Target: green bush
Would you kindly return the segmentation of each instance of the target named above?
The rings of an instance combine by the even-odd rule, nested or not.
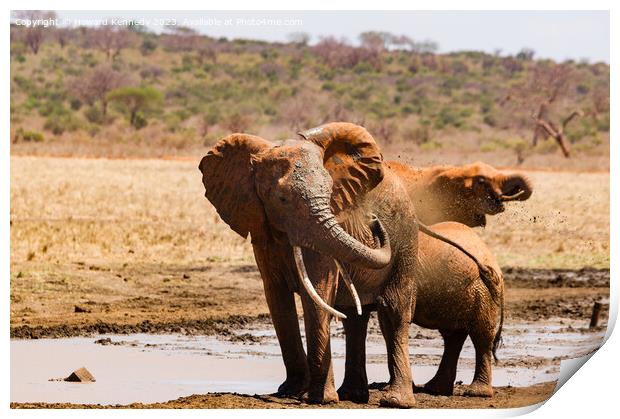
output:
[[[75,99],[75,98],[70,101],[70,106],[72,110],[76,111],[80,109],[82,105],[82,103],[79,99]]]
[[[145,37],[140,47],[140,51],[143,56],[147,56],[153,53],[156,49],[158,45],[156,41],[151,37]]]
[[[491,114],[485,114],[483,118],[483,122],[487,125],[491,127],[496,127],[497,125],[497,121],[495,117]]]
[[[146,118],[143,113],[143,112],[140,111],[136,113],[134,121],[132,125],[136,130],[140,129],[144,127],[148,124],[148,122]]]
[[[35,131],[25,130],[21,127],[16,130],[14,142],[22,141],[33,142],[43,142],[44,138],[43,134]]]
[[[435,121],[435,127],[438,129],[442,129],[446,127],[451,126],[458,128],[462,127],[463,123],[462,116],[458,110],[453,107],[446,106],[442,108],[436,116]]]
[[[45,101],[39,108],[39,113],[41,116],[48,117],[52,115],[65,115],[70,112],[65,108],[63,104],[58,102],[52,101]]]
[[[71,114],[62,114],[64,115],[52,114],[46,121],[44,125],[44,129],[50,131],[55,135],[60,135],[67,131],[72,132],[82,127],[79,120]]]
[[[162,93],[152,87],[147,86],[145,87],[122,87],[109,92],[107,97],[110,102],[115,102],[125,109],[128,114],[130,125],[137,129],[144,127],[147,124],[145,112],[151,110],[161,102],[163,98]]]
[[[102,111],[100,107],[96,106],[93,105],[86,108],[84,112],[84,115],[87,120],[92,123],[98,124],[102,124],[104,121],[104,116]]]

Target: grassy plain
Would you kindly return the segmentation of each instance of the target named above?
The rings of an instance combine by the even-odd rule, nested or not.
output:
[[[197,158],[185,161],[82,159],[12,157],[11,166],[11,327],[30,326],[90,325],[99,322],[127,325],[148,321],[169,323],[173,329],[184,322],[239,315],[256,316],[267,313],[260,277],[255,267],[250,242],[238,236],[223,223],[209,202],[204,198]],[[529,175],[535,184],[535,191],[530,201],[509,205],[505,213],[489,218],[487,229],[478,231],[498,256],[501,265],[537,268],[609,268],[609,174],[530,171]]]

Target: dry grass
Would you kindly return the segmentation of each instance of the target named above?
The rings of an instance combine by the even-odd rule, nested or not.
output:
[[[253,262],[251,246],[230,230],[221,220],[205,198],[197,165],[198,161],[72,159],[15,157],[11,161],[11,260],[13,264],[28,261],[62,263],[82,261],[184,263],[203,261],[247,264]],[[505,213],[489,219],[489,226],[480,232],[504,265],[578,268],[584,266],[609,267],[609,173],[528,172],[535,185],[535,192],[528,202],[511,204]]]
[[[205,198],[197,161],[188,162],[152,160],[54,159],[52,158],[12,158],[11,179],[11,261],[16,262],[29,260],[66,262],[80,260],[104,260],[108,262],[140,261],[183,262],[194,260],[228,261],[251,261],[251,247],[220,221],[215,211]]]
[[[495,217],[487,217],[488,223],[486,229],[480,232],[484,239],[497,256],[501,265],[554,268],[609,267],[610,259],[609,247],[610,231],[609,192],[609,173],[533,172],[526,172],[534,183],[536,189],[529,201],[507,205],[507,211]]]
[[[88,325],[99,322],[118,324],[136,324],[146,320],[165,323],[189,322],[236,314],[254,316],[267,313],[259,274],[255,269],[251,246],[228,228],[205,198],[197,158],[190,161],[79,159],[13,157],[11,163],[11,326],[37,326]],[[487,230],[479,230],[504,266],[557,267],[609,266],[609,175],[605,173],[560,173],[530,172],[537,189],[529,202],[512,204],[506,213],[490,218]],[[87,309],[90,313],[74,313],[75,304]]]

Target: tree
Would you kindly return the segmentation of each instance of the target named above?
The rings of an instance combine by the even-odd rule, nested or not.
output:
[[[90,30],[87,40],[87,44],[90,46],[100,50],[105,53],[108,60],[113,60],[118,57],[123,49],[131,47],[135,45],[137,41],[137,36],[135,32],[115,26],[103,26]]]
[[[221,125],[230,132],[236,133],[243,132],[247,131],[251,126],[253,121],[251,116],[247,113],[243,113],[238,111],[235,111],[226,116]]]
[[[516,58],[520,60],[526,61],[530,61],[534,59],[535,52],[533,49],[529,48],[523,48],[522,50],[517,53]]]
[[[573,73],[569,65],[550,63],[540,63],[531,70],[529,78],[510,93],[500,102],[502,106],[510,102],[516,105],[518,109],[523,110],[529,114],[529,118],[534,121],[532,145],[536,146],[540,138],[550,137],[555,140],[566,158],[570,157],[570,147],[565,134],[568,124],[576,118],[585,115],[581,109],[562,108],[561,104],[573,85]]]
[[[103,64],[96,67],[88,73],[82,76],[71,79],[68,85],[68,89],[75,97],[92,106],[97,101],[101,102],[102,113],[104,120],[107,114],[108,100],[108,93],[113,90],[123,86],[129,84],[130,78],[125,74],[115,70],[108,64]]]
[[[384,51],[393,38],[393,36],[386,32],[382,32],[368,31],[369,32],[364,32],[359,35],[360,42],[362,47],[375,51],[379,52],[379,53]]]
[[[532,141],[535,146],[539,138],[545,134],[555,139],[562,151],[565,157],[570,157],[570,149],[564,133],[567,125],[577,116],[583,116],[583,111],[580,109],[573,110],[568,116],[562,119],[561,123],[557,123],[552,120],[551,112],[552,108],[567,91],[572,82],[572,70],[567,66],[555,64],[550,66],[537,66],[533,71],[528,90],[532,106],[536,106],[537,110],[532,113],[532,118],[535,122],[534,132]]]
[[[294,32],[289,34],[288,33],[287,39],[292,43],[301,46],[306,46],[309,42],[311,38],[311,37],[308,33],[304,32]]]
[[[56,28],[53,32],[53,36],[58,43],[62,50],[67,45],[69,41],[75,38],[75,32],[70,28]]]
[[[162,93],[152,87],[122,87],[109,92],[107,96],[108,100],[119,103],[127,109],[129,116],[129,122],[134,128],[138,129],[146,124],[144,117],[142,113],[161,102],[163,98]]]
[[[38,54],[39,49],[45,38],[45,33],[46,27],[40,23],[43,21],[57,18],[56,17],[56,13],[52,11],[28,10],[23,11],[15,11],[14,16],[18,19],[22,19],[29,23],[23,27],[21,33],[22,41],[29,47],[33,54]],[[33,22],[39,22],[36,24]]]
[[[193,51],[200,45],[203,37],[195,30],[191,28],[180,26],[174,26],[167,29],[168,33],[161,35],[161,44],[166,50],[173,51]]]
[[[346,40],[339,40],[333,37],[325,37],[312,48],[313,52],[322,59],[325,64],[332,68],[352,68],[361,63],[366,63],[370,65],[376,70],[380,69],[382,64],[381,51],[365,47],[356,48],[348,44]]]

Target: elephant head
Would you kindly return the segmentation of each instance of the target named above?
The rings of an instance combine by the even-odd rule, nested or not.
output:
[[[434,169],[429,182],[429,190],[433,197],[430,201],[435,201],[439,206],[438,213],[434,216],[442,219],[433,219],[432,222],[449,221],[458,221],[471,227],[486,226],[486,215],[494,215],[505,211],[504,203],[517,200],[523,201],[529,199],[533,191],[532,183],[526,176],[518,173],[503,173],[484,163],[479,162],[463,166],[445,167]],[[422,220],[426,222],[421,214]]]
[[[371,269],[380,269],[391,262],[391,251],[387,234],[378,219],[368,221],[378,246],[369,247],[348,234],[336,219],[336,214],[357,204],[364,194],[376,186],[383,178],[382,157],[372,137],[362,128],[351,124],[341,123],[315,128],[313,140],[288,140],[278,143],[271,142],[256,136],[241,134],[232,134],[220,140],[201,160],[199,167],[208,200],[214,205],[221,218],[236,232],[244,238],[250,233],[253,245],[260,245],[268,239],[287,240],[291,245],[301,282],[315,302],[339,317],[345,316],[329,308],[308,287],[309,281],[307,277],[300,248],[307,248],[341,262]]]

